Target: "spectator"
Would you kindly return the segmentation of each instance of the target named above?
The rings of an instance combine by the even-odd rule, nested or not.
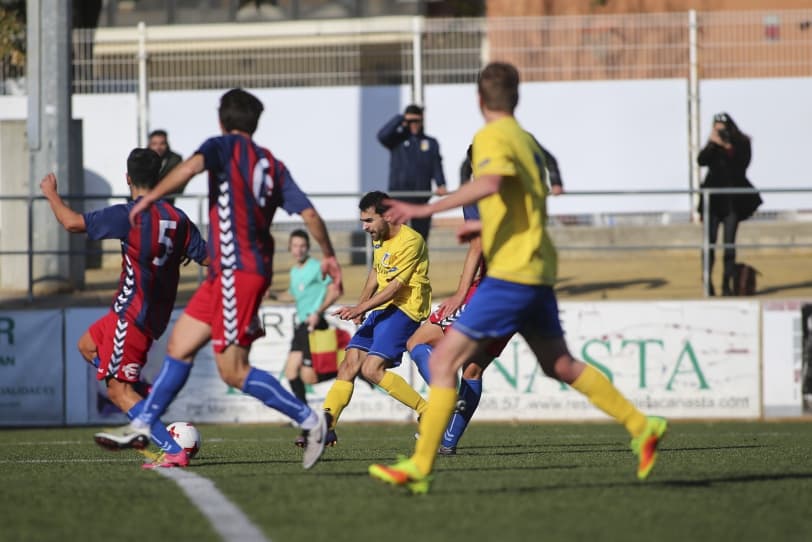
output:
[[[148,147],[159,155],[161,159],[161,168],[159,172],[159,180],[163,179],[173,168],[182,162],[182,156],[172,151],[169,145],[167,131],[160,129],[152,131],[149,135]],[[182,194],[183,188],[181,190],[164,198],[170,204],[174,205],[174,196]]]
[[[417,191],[428,192],[432,191],[432,179],[437,187],[436,194],[444,196],[447,192],[445,179],[443,173],[439,145],[436,139],[425,134],[423,130],[423,108],[413,104],[407,106],[403,115],[397,114],[383,126],[378,133],[378,141],[391,152],[388,191],[393,192]],[[409,225],[427,241],[432,218],[413,218]],[[426,196],[418,197],[399,197],[400,200],[415,203],[426,203],[430,198]]]
[[[754,188],[745,175],[751,160],[751,144],[749,136],[740,131],[737,125],[727,113],[719,113],[714,116],[712,129],[708,142],[698,155],[698,164],[709,168],[701,188]],[[735,240],[739,222],[750,218],[763,201],[757,192],[745,194],[734,194],[716,193],[706,196],[709,202],[708,217],[708,241],[711,247],[708,253],[708,263],[707,290],[711,296],[716,294],[711,279],[715,256],[713,247],[716,242],[719,226],[724,226],[723,240],[726,246],[724,250],[724,268],[722,286],[722,295],[733,295],[733,283],[735,279]],[[700,199],[698,211],[704,221],[704,205],[705,197]]]

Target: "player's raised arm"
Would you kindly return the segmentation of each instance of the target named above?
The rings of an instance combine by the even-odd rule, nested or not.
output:
[[[152,203],[165,195],[178,192],[191,178],[205,170],[205,160],[202,154],[197,153],[181,163],[173,169],[146,195],[141,198],[133,207],[130,211],[129,216],[130,223],[134,225],[136,216],[148,208]]]
[[[503,178],[501,175],[485,175],[478,178],[473,182],[468,183],[446,197],[430,203],[421,205],[410,204],[389,198],[383,202],[389,207],[385,214],[386,219],[393,223],[402,224],[413,218],[424,218],[443,211],[475,203],[483,198],[498,192]]]
[[[40,186],[42,193],[47,199],[56,218],[63,227],[68,231],[72,233],[80,233],[86,231],[86,224],[83,215],[74,211],[67,206],[58,193],[57,186],[57,179],[54,173],[48,173],[41,181]]]

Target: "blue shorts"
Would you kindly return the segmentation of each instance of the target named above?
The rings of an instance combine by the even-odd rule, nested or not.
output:
[[[475,340],[508,336],[516,332],[526,337],[531,336],[551,338],[562,337],[564,333],[560,323],[556,298],[552,287],[539,285],[535,286],[525,285],[489,277],[485,277],[472,297],[465,309],[453,325],[454,329]]]
[[[347,349],[355,348],[380,357],[388,361],[393,367],[400,365],[402,355],[406,350],[406,343],[419,326],[419,322],[413,320],[393,305],[386,306],[386,308],[370,312],[348,344]]]

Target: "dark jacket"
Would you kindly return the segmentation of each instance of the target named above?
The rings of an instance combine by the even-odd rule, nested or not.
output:
[[[159,172],[159,180],[164,178],[172,169],[183,161],[182,156],[168,149],[166,153],[162,158],[161,163],[161,168]],[[185,185],[178,190],[178,191],[168,195],[164,198],[171,204],[174,205],[175,199],[173,196],[177,196],[183,193]]]
[[[163,157],[161,161],[161,168],[159,172],[159,179],[161,179],[165,176],[176,166],[182,162],[182,157],[178,154],[174,152],[169,148],[166,153]]]
[[[751,159],[751,147],[749,138],[743,137],[737,139],[733,144],[733,148],[729,151],[713,142],[709,142],[701,151],[698,156],[698,165],[708,167],[708,171],[701,188],[754,188],[745,175]],[[713,215],[722,218],[733,210],[740,221],[751,217],[762,202],[760,195],[756,192],[748,194],[730,194],[716,193],[709,196],[710,207],[709,212]],[[703,198],[699,199],[698,213],[703,214]]]
[[[403,115],[396,115],[381,128],[377,135],[378,141],[391,152],[388,191],[432,191],[432,179],[438,187],[446,184],[442,167],[439,145],[436,139],[421,132],[415,135],[406,127],[402,123],[404,119]],[[418,199],[426,201],[427,197]]]

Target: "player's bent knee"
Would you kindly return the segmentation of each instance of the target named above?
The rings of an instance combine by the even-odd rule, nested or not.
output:
[[[364,364],[361,369],[361,372],[364,378],[369,381],[378,384],[383,377],[385,373],[385,369],[381,366]]]
[[[233,388],[242,389],[249,370],[242,370],[232,367],[225,367],[221,366],[218,367],[220,376],[224,383]]]

